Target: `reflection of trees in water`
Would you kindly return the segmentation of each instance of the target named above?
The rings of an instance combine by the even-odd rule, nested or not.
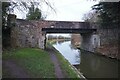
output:
[[[76,45],[70,44],[69,45],[72,50],[76,50],[78,49],[74,46]]]
[[[93,71],[97,71],[99,69],[100,65],[100,59],[96,58],[94,59],[92,59],[91,62],[91,68]]]
[[[59,45],[60,44],[64,42],[71,41],[66,39],[65,39],[63,40],[59,40],[57,41]]]
[[[79,51],[75,53],[76,64],[77,63],[79,63],[80,65],[80,60],[81,62],[80,57],[80,52],[81,54],[80,50],[77,49],[76,46],[70,43],[69,45],[72,50],[76,50]]]
[[[81,59],[80,61],[81,57],[80,59],[80,50],[77,51],[79,52],[75,54],[75,58],[78,60],[76,62],[80,64]]]
[[[54,44],[57,44],[57,42],[56,40]]]
[[[73,50],[74,47],[70,44],[69,45],[72,50]]]
[[[62,41],[57,41],[59,45],[60,44],[64,42],[65,41],[60,40]]]

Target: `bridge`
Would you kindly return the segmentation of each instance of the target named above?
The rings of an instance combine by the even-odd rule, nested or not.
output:
[[[65,28],[42,28],[42,32],[43,31],[47,33],[81,33],[81,34],[85,33],[89,33],[96,32],[96,29],[79,29],[81,28],[76,29],[72,28],[73,29]]]
[[[93,52],[99,49],[101,53],[104,49],[102,48],[106,48],[106,44],[107,46],[111,45],[112,42],[113,44],[113,39],[115,44],[118,44],[118,33],[120,29],[114,28],[116,29],[102,29],[95,23],[84,22],[70,21],[56,21],[38,20],[30,20],[15,19],[17,18],[13,15],[10,15],[9,18],[10,24],[11,22],[10,26],[15,26],[11,28],[11,46],[14,47],[37,47],[43,49],[45,48],[46,36],[46,34],[51,33],[76,33],[81,34],[82,37],[81,48],[85,50]],[[108,54],[113,51],[113,48],[109,48],[110,52],[107,52],[107,54]],[[112,54],[116,56],[117,52],[113,52]],[[117,51],[116,49],[115,51]]]
[[[97,30],[94,26],[87,22],[83,22],[67,21],[54,21],[38,20],[33,20],[29,21],[20,19],[16,19],[15,21],[16,27],[12,27],[12,32],[11,30],[12,37],[11,35],[12,41],[11,39],[12,43],[16,43],[11,45],[13,46],[28,47],[38,47],[42,49],[46,48],[45,47],[46,38],[46,34],[51,33],[77,33],[82,35],[82,45],[81,47],[86,50],[90,51],[94,51],[95,48],[98,47],[99,43],[98,42],[99,42],[97,38],[98,38],[95,33],[97,32]],[[96,42],[95,44],[96,41],[93,40],[97,40],[97,44]],[[12,18],[11,20],[13,20]],[[94,39],[95,38],[97,39]]]
[[[82,38],[82,43],[81,47],[85,50],[91,51],[93,52],[95,48],[99,46],[99,37],[95,34],[97,31],[97,27],[96,29],[94,24],[94,26],[87,22],[82,22],[68,21],[43,21],[40,23],[44,24],[41,29],[43,37],[44,37],[43,40],[41,39],[43,41],[40,41],[44,43],[44,46],[40,47],[44,49],[45,47],[45,43],[43,42],[47,42],[45,40],[46,40],[46,34],[51,33],[74,33],[81,34]]]

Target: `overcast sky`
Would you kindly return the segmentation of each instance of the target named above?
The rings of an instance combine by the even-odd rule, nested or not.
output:
[[[42,9],[43,13],[47,14],[47,16],[46,20],[50,20],[65,21],[83,21],[82,19],[84,14],[89,12],[91,10],[91,6],[92,6],[98,3],[99,2],[96,2],[92,0],[48,0],[51,4],[55,10],[56,12],[56,13],[52,11],[49,9],[48,10],[48,6],[44,5],[42,5]],[[25,18],[26,14],[27,13],[20,13],[20,11],[14,11],[15,14],[17,14],[17,18],[23,18],[21,19]]]
[[[50,10],[46,5],[42,5],[42,11],[47,14],[47,16],[46,20],[50,20],[65,21],[83,21],[82,19],[84,14],[89,12],[91,10],[91,6],[92,6],[98,3],[99,2],[96,2],[92,0],[48,0],[51,4],[51,6],[52,4],[54,8],[56,12],[56,13]],[[15,11],[16,15],[17,13],[17,18],[23,18],[21,19],[25,18],[26,14],[24,13],[25,14],[21,15],[23,13],[18,13],[18,11]]]
[[[98,3],[99,2],[95,2],[91,0],[87,1],[88,0],[48,0],[53,3],[56,11],[56,14],[53,12],[47,16],[46,20],[50,20],[65,21],[84,21],[82,19],[84,14],[89,12],[91,10],[91,6],[93,6],[93,5]],[[61,35],[63,36],[71,36],[68,34],[63,34]],[[62,34],[54,34],[55,35],[60,35]]]
[[[84,14],[89,12],[91,10],[91,6],[94,6],[92,5],[99,3],[91,0],[49,0],[53,5],[54,3],[54,7],[56,11],[56,15],[53,11],[51,14],[48,14],[47,19],[48,20],[52,20],[67,21],[83,21],[82,18]]]

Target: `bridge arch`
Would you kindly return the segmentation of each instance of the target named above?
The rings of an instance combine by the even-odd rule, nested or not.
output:
[[[86,29],[76,28],[78,29],[74,28],[76,29],[72,28],[55,28],[51,27],[53,28],[42,28],[42,31],[44,35],[44,41],[43,39],[44,43],[44,47],[45,49],[46,40],[46,36],[45,38],[46,34],[51,33],[74,33],[81,34],[82,38],[81,36],[82,40],[81,44],[82,42],[81,47],[81,48],[88,51],[94,52],[97,47],[100,46],[99,41],[100,43],[99,39],[100,40],[98,35],[96,33],[97,30],[95,29]]]

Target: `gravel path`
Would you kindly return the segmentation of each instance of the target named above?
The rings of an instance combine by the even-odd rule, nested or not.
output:
[[[50,55],[52,61],[55,67],[55,74],[57,78],[64,78],[64,76],[61,68],[59,64],[60,64],[55,54],[55,51],[49,48],[46,49],[46,50]]]
[[[7,68],[8,71],[13,78],[31,78],[29,76],[24,69],[23,69],[17,65],[16,64],[14,61],[8,60],[10,61],[3,61],[3,62],[2,66],[6,68]],[[4,76],[3,77],[4,79]]]
[[[6,70],[7,68],[8,73],[9,72],[8,74],[10,74],[10,77],[15,78],[29,78],[31,77],[27,74],[26,70],[23,69],[23,68],[16,64],[16,62],[12,60],[6,60],[2,61],[2,65]],[[60,68],[60,64],[55,54],[55,51],[49,48],[46,49],[46,50],[49,54],[52,61],[54,65],[55,70],[55,74],[56,78],[64,78],[65,77],[63,72],[62,71],[61,66]],[[6,78],[6,76],[3,76],[3,78]],[[8,77],[9,79],[9,76]]]

